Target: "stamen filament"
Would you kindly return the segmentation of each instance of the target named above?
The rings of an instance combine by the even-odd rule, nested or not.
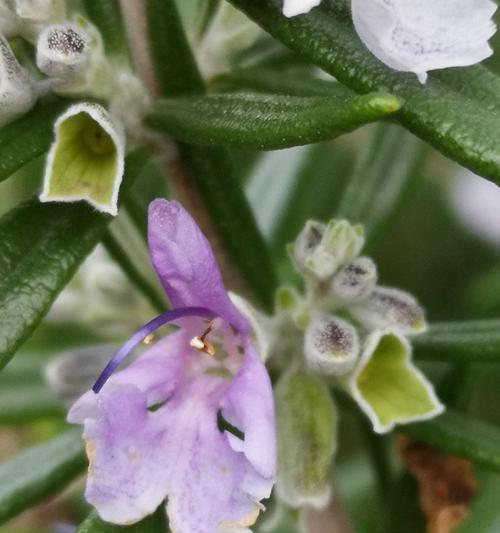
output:
[[[196,317],[205,318],[211,320],[218,316],[212,311],[203,307],[183,307],[165,312],[156,317],[136,331],[120,348],[106,366],[91,389],[97,394],[102,388],[113,372],[134,348],[139,344],[149,335],[161,326],[180,318],[189,317]]]

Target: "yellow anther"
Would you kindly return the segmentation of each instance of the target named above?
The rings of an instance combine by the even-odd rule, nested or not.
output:
[[[150,332],[143,340],[143,344],[148,345],[148,346],[153,344],[155,340],[155,335],[151,333]]]

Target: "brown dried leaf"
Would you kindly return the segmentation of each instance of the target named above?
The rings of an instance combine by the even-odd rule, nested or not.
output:
[[[417,481],[419,486],[419,501],[421,509],[426,519],[429,533],[450,533],[466,518],[470,501],[478,489],[477,483],[472,473],[472,466],[470,462],[463,459],[447,455],[424,444],[418,443],[407,437],[401,436],[397,442],[397,451],[404,465]]]

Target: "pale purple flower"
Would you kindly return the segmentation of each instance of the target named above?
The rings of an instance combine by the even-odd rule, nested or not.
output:
[[[152,262],[174,309],[161,315],[142,328],[125,344],[105,370],[94,387],[75,403],[67,417],[70,422],[83,423],[90,464],[85,496],[104,520],[119,524],[133,523],[153,512],[167,497],[167,510],[172,531],[178,533],[248,532],[262,508],[260,501],[268,497],[275,481],[276,457],[274,409],[271,384],[265,368],[248,340],[250,329],[247,321],[229,300],[209,245],[194,221],[179,203],[155,199],[149,209],[149,248]],[[125,369],[109,377],[119,363],[144,336],[164,323],[174,321],[179,326],[177,330],[156,343]],[[220,416],[241,432],[219,428]]]

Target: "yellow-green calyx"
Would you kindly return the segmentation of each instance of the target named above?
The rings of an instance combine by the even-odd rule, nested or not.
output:
[[[84,199],[100,211],[116,216],[119,188],[123,177],[125,148],[124,136],[121,126],[115,122],[106,110],[99,105],[83,103],[72,106],[56,121],[55,128],[56,139],[50,150],[45,170],[44,187],[40,199],[45,202],[53,201],[70,202]]]

